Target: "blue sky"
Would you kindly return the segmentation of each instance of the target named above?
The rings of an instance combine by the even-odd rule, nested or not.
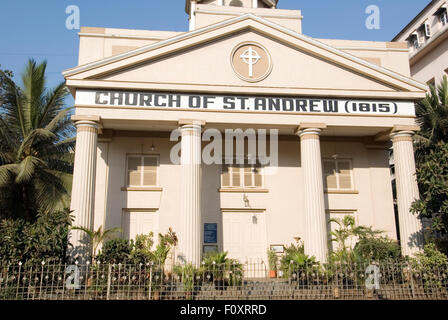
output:
[[[78,30],[68,30],[65,26],[66,15],[65,10],[68,5],[77,5],[80,9],[81,26],[160,30],[188,31],[188,17],[184,11],[185,0],[48,0],[2,0],[0,15],[0,68],[12,70],[16,75],[21,73],[29,56],[39,61],[46,59],[48,63],[48,85],[53,86],[63,80],[61,71],[77,65],[78,41]],[[378,41],[389,41],[416,15],[431,1],[429,0],[279,0],[279,9],[301,9],[303,17],[303,34],[317,38],[325,38]],[[367,15],[365,11],[368,5],[377,5],[381,11],[381,28],[377,30],[369,30],[364,26]]]

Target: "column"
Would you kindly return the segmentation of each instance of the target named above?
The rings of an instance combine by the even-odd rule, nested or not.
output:
[[[201,227],[202,223],[201,214],[201,133],[203,122],[190,120],[192,121],[179,121],[181,133],[181,217],[182,227],[179,239],[180,259],[187,263],[191,263],[196,266],[200,266],[202,252],[201,237]]]
[[[325,125],[316,125],[315,127],[303,126],[301,125],[297,133],[299,135],[301,143],[301,167],[303,178],[304,209],[305,221],[305,240],[304,238],[305,253],[311,256],[315,256],[318,261],[326,262],[328,255],[327,230],[327,225],[325,209],[323,181],[321,153],[319,137],[322,129],[326,127]]]
[[[72,188],[71,205],[72,214],[76,217],[72,225],[92,229],[93,225],[93,221],[95,186],[97,140],[99,121],[99,117],[87,117],[73,116],[72,119],[75,123],[77,130],[75,154],[73,178]],[[89,253],[88,240],[84,231],[72,230],[70,233],[70,242],[73,246],[73,250],[70,257],[83,261]]]
[[[422,248],[423,242],[422,224],[418,216],[410,212],[410,208],[413,202],[420,197],[416,177],[416,172],[414,155],[413,140],[414,131],[396,131],[391,134],[393,145],[396,186],[400,237],[400,241],[403,255],[408,256],[412,256]]]

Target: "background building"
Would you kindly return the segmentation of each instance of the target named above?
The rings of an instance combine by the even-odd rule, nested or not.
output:
[[[410,51],[409,55],[411,72],[411,76],[416,80],[430,84],[439,83],[444,75],[448,75],[448,13],[447,15],[448,3],[446,0],[432,0],[392,41],[407,41]]]

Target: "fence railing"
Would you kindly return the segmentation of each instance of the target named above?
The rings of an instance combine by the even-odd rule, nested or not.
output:
[[[293,263],[280,269],[275,277],[271,274],[265,264],[219,264],[203,265],[196,268],[189,266],[175,266],[170,269],[155,263],[135,264],[74,264],[44,263],[37,264],[0,264],[0,299],[21,300],[159,300],[270,299],[279,300],[322,299],[429,299],[448,300],[448,266],[428,267],[404,263],[307,265]]]

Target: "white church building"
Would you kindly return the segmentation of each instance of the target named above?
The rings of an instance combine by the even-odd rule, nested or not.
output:
[[[82,27],[80,34],[79,65],[64,72],[66,83],[75,99],[75,114],[72,118],[77,128],[77,137],[71,207],[76,218],[74,225],[97,229],[123,228],[123,237],[131,239],[139,234],[164,233],[171,227],[179,237],[177,252],[181,260],[199,264],[205,252],[216,250],[225,251],[242,262],[258,260],[266,261],[267,248],[279,250],[299,238],[304,241],[306,252],[325,262],[330,251],[328,219],[352,215],[357,223],[385,231],[390,238],[399,239],[404,255],[411,255],[421,247],[421,222],[409,211],[411,203],[419,196],[416,180],[412,136],[419,129],[415,122],[415,102],[425,97],[426,85],[410,78],[407,43],[315,39],[302,34],[302,11],[277,9],[277,0],[186,0],[186,10],[191,25],[188,32],[176,32]],[[242,152],[236,145],[233,155],[225,150],[227,140],[218,140],[227,132],[242,132],[247,137],[257,137],[256,160],[250,140]],[[398,214],[396,222],[388,156],[392,146],[394,151]],[[70,240],[75,247],[80,245],[83,234],[74,230]],[[267,149],[265,153],[260,138],[265,132]]]

